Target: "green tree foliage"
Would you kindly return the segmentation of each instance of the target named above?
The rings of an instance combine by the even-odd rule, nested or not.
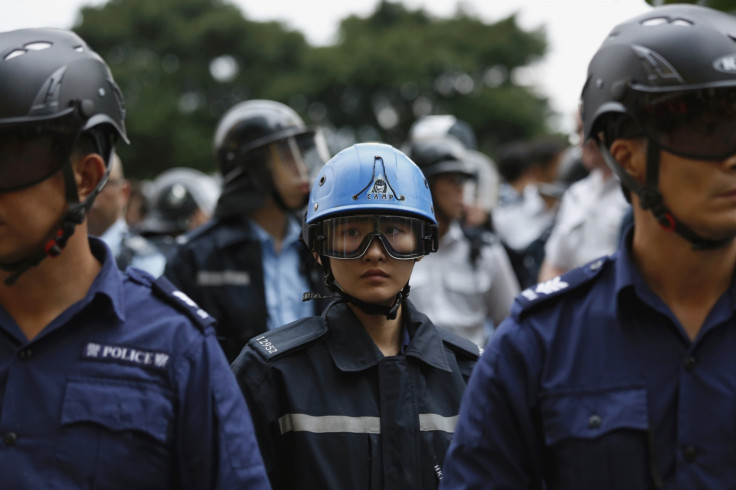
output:
[[[736,13],[736,0],[646,0],[647,3],[653,6],[657,6],[671,4],[694,4],[708,7],[726,12]]]
[[[378,140],[400,145],[417,116],[427,113],[452,113],[474,126],[483,148],[491,153],[502,142],[546,134],[545,120],[551,115],[547,100],[527,88],[513,83],[513,73],[543,56],[547,47],[544,31],[522,31],[513,16],[489,25],[460,10],[450,19],[437,19],[420,10],[409,10],[400,4],[383,1],[369,17],[350,16],[341,22],[339,39],[333,46],[311,47],[302,35],[276,22],[263,23],[247,20],[237,7],[223,0],[110,0],[106,5],[82,8],[80,20],[73,29],[107,60],[126,98],[131,145],[119,148],[129,176],[149,178],[172,166],[188,166],[213,171],[212,139],[217,120],[233,104],[249,98],[275,99],[291,105],[310,122],[330,128],[333,151],[357,141]]]

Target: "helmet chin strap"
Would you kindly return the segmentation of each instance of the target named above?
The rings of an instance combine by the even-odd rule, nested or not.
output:
[[[645,210],[649,209],[655,217],[663,229],[676,233],[691,243],[693,250],[705,250],[719,248],[731,242],[736,235],[720,240],[714,240],[702,237],[675,217],[664,203],[662,195],[658,188],[660,156],[661,146],[651,139],[647,138],[646,183],[642,185],[619,165],[608,149],[605,144],[599,143],[599,148],[606,163],[617,176],[623,185],[640,197],[641,208]]]
[[[304,293],[303,298],[303,302],[312,299],[330,298],[337,296],[359,308],[363,312],[370,315],[384,315],[388,320],[392,320],[396,318],[401,305],[408,296],[410,292],[410,285],[407,283],[397,295],[394,301],[391,305],[385,305],[366,302],[355,297],[347,293],[335,283],[329,262],[329,258],[324,256],[320,256],[324,270],[323,282],[330,290],[335,292],[335,295],[325,296],[312,292]]]
[[[96,188],[83,202],[79,202],[78,192],[72,167],[71,162],[67,161],[62,168],[65,187],[66,200],[68,204],[68,208],[59,225],[51,232],[50,237],[39,244],[37,248],[22,259],[10,264],[0,264],[0,269],[13,273],[5,279],[4,283],[8,286],[12,286],[24,272],[36,266],[47,257],[55,257],[59,256],[78,225],[84,221],[87,212],[95,197],[104,186],[109,176],[109,164],[104,176]]]

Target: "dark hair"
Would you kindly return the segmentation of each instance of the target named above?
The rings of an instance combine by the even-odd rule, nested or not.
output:
[[[545,168],[554,163],[555,161],[567,147],[564,143],[558,140],[549,138],[544,138],[533,141],[531,144],[530,142],[529,153],[530,166],[535,166]]]
[[[531,165],[529,150],[529,143],[518,141],[509,143],[501,147],[496,158],[496,163],[500,174],[505,181],[509,182],[513,182],[518,179],[521,175],[529,169]]]

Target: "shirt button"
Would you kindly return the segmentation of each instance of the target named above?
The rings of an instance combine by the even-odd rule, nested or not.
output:
[[[3,435],[2,440],[4,444],[8,446],[12,446],[16,444],[17,439],[17,435],[13,432],[8,432]]]
[[[697,457],[697,451],[695,447],[691,445],[690,446],[686,446],[683,450],[683,454],[686,461],[689,462],[693,462]]]
[[[696,362],[695,358],[691,356],[691,357],[686,358],[684,361],[684,366],[687,371],[693,371],[695,367],[696,363]]]
[[[31,350],[29,349],[24,349],[18,352],[18,356],[21,360],[26,361],[30,359],[31,357]]]
[[[592,429],[596,429],[600,427],[602,423],[602,420],[600,416],[596,414],[589,416],[588,423],[588,427]]]

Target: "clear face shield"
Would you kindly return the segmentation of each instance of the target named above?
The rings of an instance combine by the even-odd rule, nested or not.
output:
[[[355,259],[365,254],[374,238],[379,239],[385,250],[392,258],[402,260],[415,259],[436,250],[436,236],[432,225],[423,219],[412,217],[384,215],[367,215],[363,216],[338,217],[326,219],[317,225],[314,247],[318,254],[338,259]]]
[[[269,154],[274,180],[281,183],[308,184],[312,182],[321,168],[329,159],[329,154],[326,143],[320,132],[308,132],[280,140],[268,145]]]

